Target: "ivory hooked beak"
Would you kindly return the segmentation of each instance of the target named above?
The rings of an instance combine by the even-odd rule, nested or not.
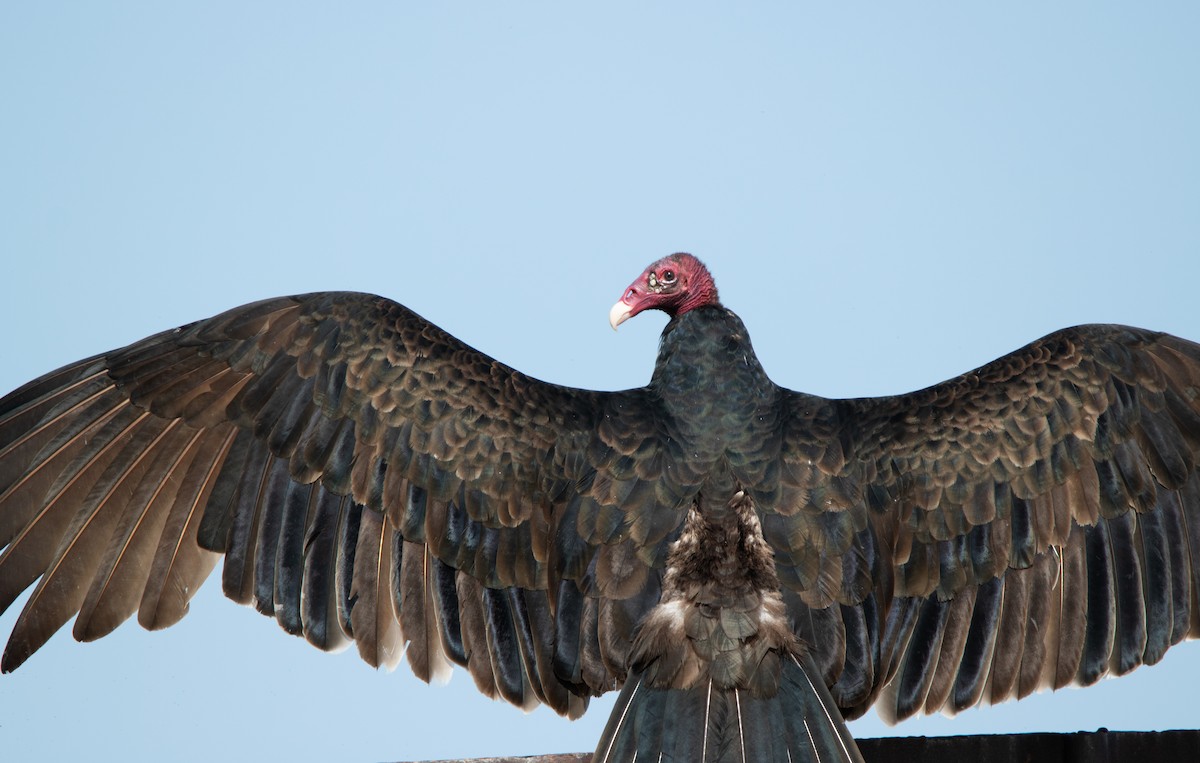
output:
[[[632,315],[632,308],[622,300],[613,305],[609,314],[609,323],[615,332],[618,326]]]

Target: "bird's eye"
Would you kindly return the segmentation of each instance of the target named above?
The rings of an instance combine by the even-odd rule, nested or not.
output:
[[[676,273],[672,270],[665,270],[662,274],[661,279],[663,283],[668,284],[674,283],[676,279]]]

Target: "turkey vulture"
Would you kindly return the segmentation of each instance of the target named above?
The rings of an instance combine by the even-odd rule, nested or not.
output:
[[[223,554],[223,591],[326,650],[353,640],[367,663],[394,664],[403,654],[422,679],[462,664],[483,692],[524,707],[539,703],[576,717],[594,694],[622,691],[594,760],[804,761],[861,760],[844,723],[876,703],[887,718],[962,708],[1130,671],[1200,629],[1200,571],[1190,560],[1200,553],[1200,346],[1168,335],[1129,327],[1090,325],[1056,332],[973,372],[910,395],[837,401],[782,389],[764,375],[741,321],[720,303],[710,274],[694,256],[678,253],[653,263],[630,285],[609,316],[614,327],[647,308],[669,313],[650,385],[615,393],[566,388],[531,379],[468,347],[395,302],[361,293],[319,293],[257,302],[69,365],[27,384],[0,400],[0,611],[37,582],[8,640],[0,667],[14,671],[70,618],[81,641],[102,637],[134,613],[147,629],[171,626]]]

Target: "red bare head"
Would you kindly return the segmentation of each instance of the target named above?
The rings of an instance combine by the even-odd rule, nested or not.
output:
[[[686,253],[675,253],[653,263],[627,288],[623,296],[610,310],[610,323],[615,330],[619,324],[646,309],[659,309],[674,317],[701,306],[719,304],[717,290],[709,271],[698,258]]]

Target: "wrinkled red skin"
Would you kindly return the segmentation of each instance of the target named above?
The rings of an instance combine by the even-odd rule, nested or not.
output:
[[[688,253],[676,253],[663,258],[650,265],[625,291],[621,299],[615,304],[610,312],[610,323],[614,329],[624,321],[647,309],[660,309],[673,318],[701,306],[719,304],[717,290],[709,271],[699,259]]]

